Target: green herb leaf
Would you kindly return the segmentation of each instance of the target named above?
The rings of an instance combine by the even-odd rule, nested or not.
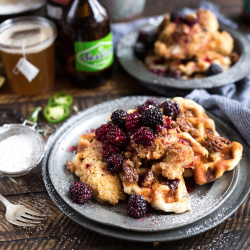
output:
[[[18,185],[18,182],[14,179],[10,177],[8,177],[10,181],[11,181]]]
[[[39,134],[40,132],[45,138],[47,135],[47,130],[43,129],[38,129],[36,130]]]
[[[27,121],[28,120],[35,123],[36,121],[37,123],[38,117],[38,116],[40,112],[42,109],[42,107],[36,107],[31,110],[31,114],[27,117]]]
[[[79,110],[77,106],[75,104],[72,108],[74,112],[77,112],[75,113],[79,112]]]

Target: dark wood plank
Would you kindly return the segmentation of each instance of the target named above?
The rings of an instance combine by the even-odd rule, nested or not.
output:
[[[1,249],[80,249],[108,249],[112,250],[121,249],[135,249],[139,250],[148,249],[167,249],[169,250],[176,249],[247,249],[250,235],[249,217],[240,220],[234,219],[229,219],[216,228],[209,231],[198,236],[183,240],[165,243],[140,243],[120,240],[96,234],[78,226],[68,219],[63,217],[59,212],[57,216],[49,227],[45,226],[40,230],[18,228],[13,230],[10,226],[3,228],[6,235],[4,235],[4,240],[0,239],[0,245]],[[41,248],[36,248],[38,243]],[[4,234],[0,231],[2,235]]]

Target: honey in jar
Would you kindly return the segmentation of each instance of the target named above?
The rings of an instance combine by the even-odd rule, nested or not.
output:
[[[21,95],[35,95],[43,93],[54,86],[55,78],[55,72],[54,43],[57,33],[56,26],[50,21],[41,17],[20,17],[18,18],[10,19],[4,22],[0,26],[0,49],[2,61],[3,61],[9,84],[13,91]]]

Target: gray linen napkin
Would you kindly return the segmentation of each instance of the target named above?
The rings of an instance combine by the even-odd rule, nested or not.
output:
[[[187,91],[173,90],[168,90],[163,93],[169,97],[176,96],[185,96],[186,98],[193,99],[204,107],[212,112],[228,123],[235,126],[248,144],[250,147],[250,74],[249,76],[236,83],[232,83],[226,86],[209,90],[197,89],[193,90],[191,93],[187,94]],[[161,18],[161,16],[156,17],[145,18],[134,21],[133,22],[113,24],[112,27],[114,39],[115,47],[119,41],[121,37],[130,31],[134,28],[141,25],[146,22],[156,20]],[[200,8],[210,9],[217,16],[218,20],[234,28],[238,27],[236,23],[222,15],[219,11],[219,6],[207,1],[200,1]],[[188,8],[183,8],[180,12],[184,14],[195,11]]]

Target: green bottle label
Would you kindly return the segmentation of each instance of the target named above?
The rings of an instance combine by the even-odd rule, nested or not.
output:
[[[112,33],[110,32],[107,36],[99,40],[90,42],[78,42],[78,41],[74,43],[75,55],[76,60],[75,61],[76,65],[76,69],[79,71],[88,72],[93,72],[97,71],[102,70],[108,67],[112,64],[114,57],[113,46],[112,37]]]

